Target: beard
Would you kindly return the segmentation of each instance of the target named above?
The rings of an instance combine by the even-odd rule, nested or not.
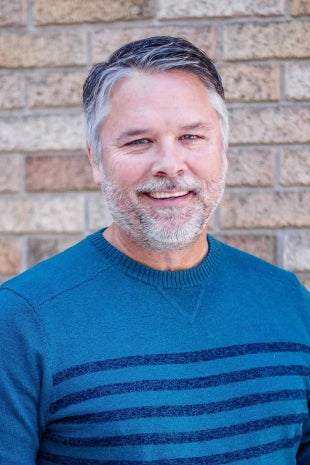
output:
[[[114,222],[130,239],[142,247],[160,251],[179,250],[183,249],[194,243],[205,229],[211,216],[216,209],[222,197],[225,186],[225,174],[224,169],[217,179],[210,181],[200,181],[184,174],[175,180],[164,178],[154,178],[146,182],[122,189],[113,179],[107,179],[102,175],[101,189]],[[191,192],[192,200],[185,206],[168,207],[151,205],[143,201],[143,196],[149,192],[168,191],[171,190]]]

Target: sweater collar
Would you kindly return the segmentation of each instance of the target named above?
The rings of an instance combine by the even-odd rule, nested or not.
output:
[[[219,261],[221,243],[208,233],[207,237],[209,248],[207,255],[198,265],[188,269],[176,271],[163,271],[152,268],[142,264],[132,259],[121,252],[109,243],[102,234],[103,230],[100,230],[88,236],[87,240],[102,254],[110,265],[118,269],[122,272],[134,278],[149,284],[166,288],[181,288],[195,286],[200,284],[213,275]]]

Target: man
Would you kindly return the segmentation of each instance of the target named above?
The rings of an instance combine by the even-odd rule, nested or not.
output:
[[[310,385],[310,296],[294,275],[220,242],[207,233],[207,224],[223,193],[227,164],[228,123],[221,80],[214,66],[204,53],[185,40],[169,37],[154,37],[126,45],[114,53],[107,62],[95,65],[86,81],[83,94],[88,131],[88,153],[95,181],[102,189],[114,220],[111,226],[88,237],[77,245],[6,283],[0,288],[1,384],[0,462],[4,464],[137,465],[222,464],[251,465],[310,465],[308,396]]]

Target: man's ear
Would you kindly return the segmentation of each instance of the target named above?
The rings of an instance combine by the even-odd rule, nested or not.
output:
[[[95,161],[91,151],[91,149],[88,145],[87,147],[87,154],[89,162],[91,166],[93,179],[96,185],[101,185],[101,174],[100,169],[97,162]]]

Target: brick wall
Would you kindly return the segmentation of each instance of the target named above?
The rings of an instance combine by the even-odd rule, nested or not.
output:
[[[213,218],[211,226],[213,233],[229,242],[288,269],[294,270],[310,289],[310,0],[82,0],[0,0],[0,281],[67,246],[110,221],[100,194],[93,184],[85,155],[85,130],[80,101],[82,84],[92,64],[105,59],[113,49],[130,40],[157,34],[170,34],[186,37],[208,52],[221,71],[226,91],[232,126],[229,151],[230,167],[227,190],[221,207]]]

